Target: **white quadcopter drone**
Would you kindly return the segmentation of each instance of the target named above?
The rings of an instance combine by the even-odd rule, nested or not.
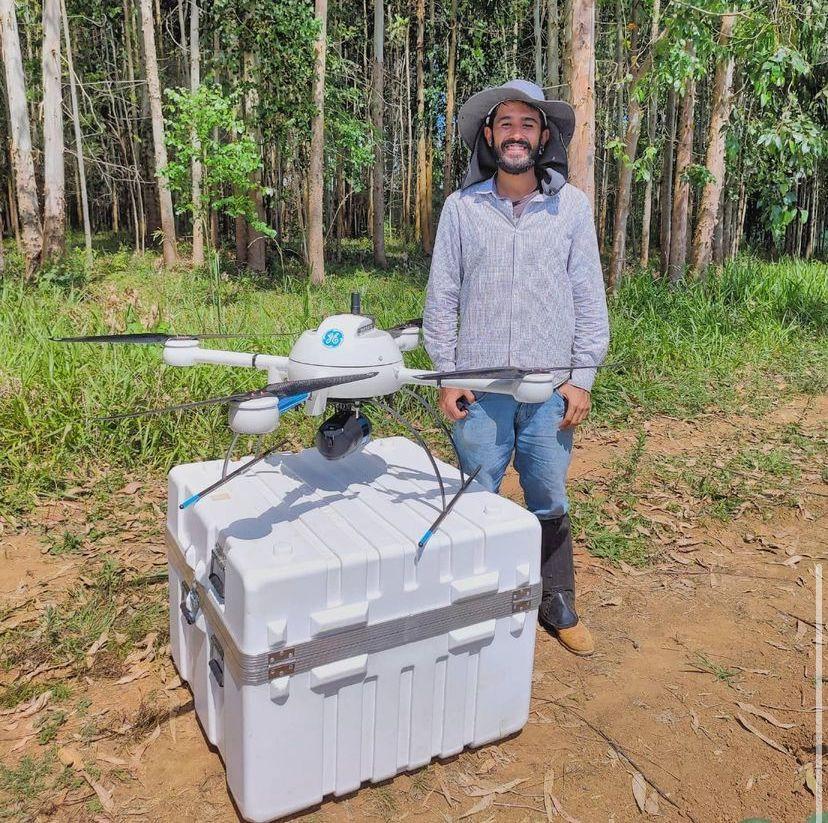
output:
[[[570,370],[597,366],[563,366],[539,369],[489,368],[441,372],[425,372],[405,367],[401,353],[415,349],[420,343],[421,318],[385,330],[377,328],[372,317],[362,314],[359,294],[351,294],[351,312],[327,317],[316,329],[303,332],[287,357],[201,348],[201,340],[247,336],[218,334],[174,335],[159,333],[117,334],[56,338],[54,342],[164,344],[163,361],[170,366],[209,364],[254,368],[267,372],[268,384],[264,388],[243,393],[98,418],[104,422],[197,408],[215,404],[228,404],[228,424],[235,434],[226,458],[222,475],[215,483],[181,503],[180,508],[187,508],[277,450],[282,444],[267,449],[228,475],[227,465],[239,435],[266,436],[278,427],[281,413],[304,403],[307,415],[320,416],[332,402],[336,412],[318,428],[314,444],[324,457],[334,461],[361,449],[370,439],[371,423],[361,412],[361,406],[376,407],[405,427],[427,452],[441,488],[443,512],[418,545],[422,548],[479,471],[479,467],[466,478],[461,467],[461,488],[448,503],[438,466],[422,436],[382,398],[402,390],[417,399],[434,416],[454,447],[452,436],[437,410],[424,398],[406,387],[412,385],[437,386],[509,394],[521,402],[542,403],[549,399]]]

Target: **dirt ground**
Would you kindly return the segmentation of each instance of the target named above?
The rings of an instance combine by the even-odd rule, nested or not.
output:
[[[334,800],[295,817],[304,821],[414,820],[435,821],[629,821],[657,815],[663,820],[728,821],[762,818],[779,823],[803,823],[814,811],[815,562],[828,559],[827,397],[782,397],[758,417],[705,415],[690,422],[661,417],[622,433],[594,428],[579,438],[571,476],[575,492],[601,496],[600,521],[608,537],[633,533],[649,546],[650,561],[636,566],[586,554],[587,533],[576,535],[580,612],[596,636],[597,652],[589,660],[573,657],[542,631],[538,632],[530,723],[513,738]],[[190,694],[175,674],[166,645],[162,483],[138,479],[119,489],[133,503],[114,515],[94,492],[95,477],[27,522],[2,522],[0,584],[0,681],[6,688],[0,726],[0,818],[68,820],[232,821],[239,819],[226,789],[221,759],[207,744],[197,723]],[[101,624],[85,606],[92,592],[109,611]],[[93,640],[78,653],[61,630]],[[519,484],[510,474],[503,492],[519,500]],[[50,632],[57,606],[67,623]],[[117,563],[102,566],[102,551]]]

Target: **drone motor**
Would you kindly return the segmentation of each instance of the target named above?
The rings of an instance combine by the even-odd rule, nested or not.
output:
[[[320,454],[328,460],[338,460],[348,455],[359,451],[370,441],[371,423],[356,407],[346,406],[338,408],[335,414],[323,422],[317,430],[315,438],[315,444]]]

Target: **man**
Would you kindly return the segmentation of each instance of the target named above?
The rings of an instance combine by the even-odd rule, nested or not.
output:
[[[606,353],[609,335],[604,285],[591,209],[585,195],[567,182],[566,148],[576,124],[571,106],[560,101],[547,101],[539,87],[521,79],[474,94],[459,111],[461,137],[473,153],[462,188],[446,199],[437,230],[423,320],[424,342],[437,370],[511,366],[523,368],[567,367],[553,373],[559,384],[550,400],[541,404],[522,404],[509,395],[441,388],[440,409],[454,424],[454,438],[465,470],[481,465],[478,480],[496,493],[513,454],[528,508],[540,518],[542,529],[541,571],[543,592],[538,621],[571,651],[586,656],[594,650],[593,639],[575,611],[574,568],[565,481],[571,456],[573,428],[587,418],[595,369]]]

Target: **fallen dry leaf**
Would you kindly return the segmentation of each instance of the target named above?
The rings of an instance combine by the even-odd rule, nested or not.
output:
[[[784,723],[778,720],[772,713],[758,708],[751,704],[736,701],[740,709],[763,719],[772,725],[782,729],[789,729],[794,728],[799,724],[791,723]]]
[[[44,708],[51,698],[52,694],[51,690],[48,690],[33,698],[21,707],[20,706],[0,711],[0,715],[18,714],[18,720],[34,715]]]
[[[16,752],[20,750],[26,746],[35,736],[34,734],[23,737],[19,740],[15,745],[10,748],[10,752]]]
[[[516,786],[529,780],[529,778],[520,778],[495,786],[490,787],[472,786],[466,789],[466,794],[471,797],[482,797],[497,794],[502,794],[512,790]]]
[[[136,668],[130,673],[116,681],[116,685],[121,685],[129,683],[147,676],[149,673],[148,669],[144,668]]]
[[[639,809],[639,811],[644,812],[645,808],[647,789],[647,785],[643,775],[637,771],[632,776],[632,790],[635,801]]]
[[[146,750],[160,735],[160,725],[157,725],[152,733],[145,741],[134,749],[130,762],[130,768],[134,770],[140,765],[140,762]]]
[[[142,484],[138,481],[134,481],[129,483],[124,487],[117,492],[117,494],[122,494],[131,495],[136,493],[140,489]]]
[[[791,754],[782,746],[771,738],[765,735],[753,726],[741,715],[737,715],[737,720],[744,728],[752,733],[768,745],[778,751],[789,756]]]
[[[545,772],[543,788],[544,794],[544,805],[548,823],[551,823],[553,817],[556,813],[554,806],[552,794],[552,788],[554,781],[554,773],[552,767]]]
[[[114,809],[114,804],[112,800],[112,792],[105,789],[101,784],[96,781],[85,771],[81,771],[81,774],[96,794],[103,808],[107,813],[111,813]]]
[[[467,811],[458,816],[458,820],[469,817],[484,811],[490,807],[494,803],[495,794],[491,794],[484,797],[474,805]]]

